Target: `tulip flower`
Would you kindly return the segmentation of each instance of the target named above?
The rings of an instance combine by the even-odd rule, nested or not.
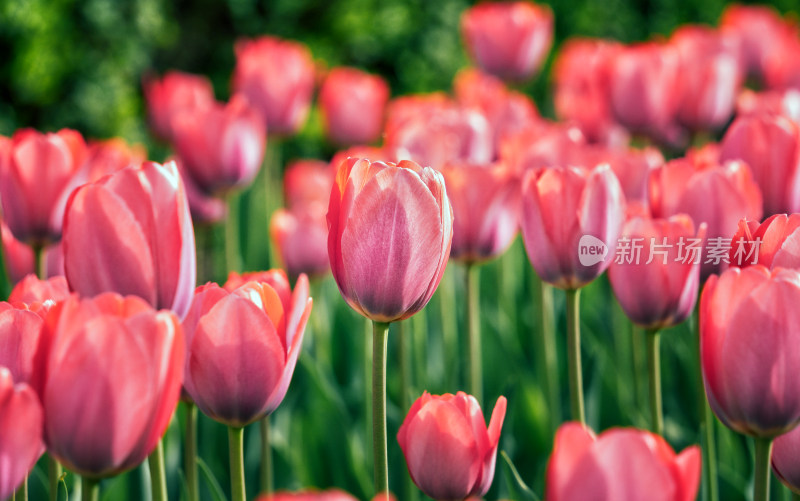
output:
[[[389,98],[389,87],[382,77],[369,74],[353,68],[339,67],[332,70],[327,74],[320,90],[319,103],[327,136],[335,143],[348,145],[370,143],[379,138],[382,130],[385,108]]]
[[[105,176],[132,165],[136,166],[146,161],[147,157],[146,150],[140,144],[130,145],[121,138],[113,138],[105,141],[91,141],[88,146],[88,152],[84,167],[87,171],[87,182],[95,182]]]
[[[324,276],[330,269],[327,246],[328,229],[324,210],[306,211],[291,211],[284,209],[278,209],[272,216],[270,223],[270,236],[277,249],[283,266],[293,280],[301,274],[306,274],[313,278]]]
[[[12,303],[0,302],[0,367],[6,367],[14,381],[18,383],[29,383],[36,371],[36,354],[39,347],[40,335],[43,323],[42,314],[46,313],[48,308],[40,303],[32,304],[30,308],[25,304],[16,302]]]
[[[356,501],[355,497],[339,489],[330,489],[322,491],[310,489],[294,492],[283,491],[268,495],[259,496],[255,501]]]
[[[571,154],[577,158],[573,162],[580,165],[591,165],[608,164],[620,183],[626,200],[629,204],[637,204],[646,208],[648,204],[648,194],[649,180],[652,172],[666,162],[662,154],[656,147],[648,147],[641,149],[629,148],[615,149],[598,145],[586,145]]]
[[[800,237],[800,214],[777,214],[768,218],[761,224],[756,221],[743,219],[739,223],[738,229],[731,240],[729,258],[731,266],[742,267],[759,264],[771,269],[782,268],[800,269],[800,256],[797,252],[796,247]]]
[[[434,92],[425,94],[400,96],[393,99],[387,104],[385,131],[389,131],[401,125],[406,121],[412,119],[421,115],[430,116],[453,109],[457,108],[457,103],[454,102],[452,98],[443,92]]]
[[[287,166],[283,177],[284,187],[284,197],[288,210],[302,210],[322,202],[327,208],[331,190],[336,173],[336,168],[332,168],[328,163],[317,160],[297,160]],[[339,163],[350,156],[363,156],[355,153],[365,153],[364,157],[372,158],[368,153],[369,148],[365,148],[366,151],[359,151],[356,147],[346,151],[355,154],[348,154],[339,159]]]
[[[192,183],[206,195],[215,196],[225,195],[231,191],[248,186],[256,176],[263,161],[266,137],[266,131],[259,115],[247,102],[243,96],[235,95],[228,104],[215,103],[203,108],[197,108],[177,114],[173,120],[173,140],[179,155],[183,161],[183,173],[192,179]]]
[[[551,46],[553,37],[553,14],[549,6],[518,1],[512,2],[485,3],[473,6],[462,15],[461,24],[462,33],[468,53],[482,70],[506,80],[524,81],[536,74],[546,58]]]
[[[736,119],[727,130],[721,142],[720,161],[735,160],[742,160],[749,166],[763,195],[765,216],[781,213],[800,212],[800,143],[800,125],[781,115],[762,115],[746,116]]]
[[[796,427],[791,431],[775,438],[772,457],[772,469],[781,482],[795,494],[800,494],[800,427]]]
[[[43,411],[36,394],[27,384],[21,383],[16,384],[10,371],[4,367],[0,367],[0,499],[9,499],[17,488],[24,482],[44,450],[42,441]]]
[[[34,303],[57,302],[67,299],[69,295],[69,289],[65,277],[61,276],[52,277],[46,280],[39,279],[35,274],[30,274],[14,286],[9,296],[9,302],[14,303],[16,302],[31,305]]]
[[[542,120],[540,122],[516,133],[506,136],[500,145],[499,152],[500,159],[521,175],[528,170],[534,170],[557,165],[567,165],[580,164],[584,161],[583,154],[586,143],[586,139],[577,127],[559,123],[553,123]]]
[[[505,397],[499,396],[487,428],[479,403],[475,398],[462,392],[456,394],[432,395],[425,392],[411,407],[398,432],[397,439],[405,457],[409,473],[415,484],[428,496],[437,500],[462,500],[471,496],[483,497],[490,488],[494,475],[497,450],[507,405]]]
[[[196,273],[193,229],[184,187],[174,162],[169,162],[163,165],[149,162],[139,167],[128,167],[95,183],[84,185],[74,192],[67,206],[64,225],[64,253],[66,276],[71,289],[85,296],[93,296],[106,291],[137,295],[155,307],[171,309],[181,318],[186,313],[191,302]]]
[[[266,36],[255,39],[241,39],[235,43],[236,63],[232,79],[233,93],[242,93],[260,114],[270,133],[284,135],[294,134],[303,126],[307,117],[314,85],[314,64],[310,53],[304,45],[296,42]]]
[[[16,131],[12,138],[0,144],[0,200],[5,221],[15,238],[40,250],[50,244],[58,241],[61,237],[65,205],[72,190],[82,183],[85,176],[81,169],[86,153],[86,145],[79,133],[66,129],[53,133],[44,134],[30,129]]]
[[[81,299],[75,295],[53,307],[46,317],[42,333],[44,346],[42,370],[34,384],[41,398],[45,414],[44,435],[48,451],[73,471],[94,479],[114,475],[136,466],[152,452],[166,429],[179,398],[184,361],[183,331],[176,316],[168,311],[155,312],[145,301],[133,296],[123,297],[113,293],[104,293],[89,299]]]
[[[700,449],[696,446],[688,447],[678,454],[659,436],[648,432],[631,428],[617,428],[606,431],[597,436],[588,427],[571,422],[562,425],[557,431],[552,454],[547,465],[545,498],[549,501],[566,501],[591,499],[599,501],[637,501],[645,499],[653,501],[690,501],[697,497],[702,466]]]
[[[2,239],[3,256],[10,282],[14,284],[19,282],[30,274],[40,274],[44,277],[64,276],[64,271],[63,253],[61,241],[44,249],[41,258],[37,260],[33,249],[27,245],[14,238],[4,221],[0,221],[0,235]]]
[[[751,90],[745,90],[739,94],[737,101],[737,108],[736,112],[738,116],[751,115],[756,115],[761,113],[783,115],[789,118],[796,123],[800,124],[800,85],[797,89],[791,89],[783,92],[775,91],[755,92]]]
[[[144,92],[151,127],[157,136],[166,141],[171,141],[173,137],[173,119],[175,115],[185,110],[209,107],[214,103],[214,94],[211,82],[207,77],[175,71],[169,71],[160,80],[156,77],[150,76],[146,77],[143,82]]]

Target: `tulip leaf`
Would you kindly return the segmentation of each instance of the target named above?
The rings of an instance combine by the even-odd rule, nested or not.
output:
[[[65,479],[67,472],[63,472],[58,481],[58,490],[57,497],[59,501],[64,500],[69,501],[69,496],[68,489],[66,484]]]
[[[198,456],[197,459],[197,465],[199,470],[205,479],[210,491],[212,498],[216,501],[228,501],[221,486],[203,459]]]
[[[516,489],[521,495],[521,499],[532,501],[542,501],[528,486],[521,477],[518,471],[505,451],[501,451],[501,457],[503,458],[514,481]]]

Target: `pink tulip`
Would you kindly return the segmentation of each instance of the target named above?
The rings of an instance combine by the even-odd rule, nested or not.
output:
[[[731,266],[744,267],[756,264],[760,264],[772,270],[779,267],[786,268],[800,269],[800,252],[797,247],[800,242],[800,214],[777,214],[768,218],[759,225],[757,220],[740,220],[738,229],[731,240],[730,254],[729,255]]]
[[[520,81],[527,80],[536,74],[546,58],[552,43],[553,35],[553,12],[548,6],[518,1],[514,2],[485,3],[474,6],[465,11],[461,20],[461,29],[467,49],[471,57],[482,70],[507,80]]]
[[[783,115],[787,117],[796,123],[800,125],[800,85],[797,89],[792,89],[785,91],[775,91],[755,92],[751,90],[745,90],[739,94],[737,101],[737,115],[741,116],[762,114]]]
[[[295,290],[291,293],[286,275],[275,273],[269,281],[246,283],[231,292],[212,283],[197,288],[191,308],[183,324],[186,335],[187,355],[185,369],[185,389],[202,411],[211,418],[230,426],[242,427],[272,413],[283,400],[289,385],[302,344],[303,333],[310,314],[312,301],[308,296],[308,280],[303,274],[299,277]]]
[[[211,83],[207,77],[174,71],[165,74],[160,80],[156,77],[145,77],[143,84],[145,97],[151,126],[156,135],[165,141],[171,141],[173,137],[173,119],[175,115],[185,110],[209,107],[214,103],[214,93]]]
[[[270,495],[261,495],[255,501],[356,501],[355,497],[339,489],[330,489],[322,491],[310,489],[293,492],[280,491]]]
[[[504,162],[521,175],[526,171],[559,165],[570,165],[583,163],[586,139],[577,127],[559,123],[548,122],[543,120],[537,124],[504,138],[499,149],[500,160]]]
[[[353,68],[339,67],[330,71],[323,82],[319,96],[319,103],[327,136],[335,143],[348,145],[373,142],[380,137],[383,125],[385,108],[389,98],[389,87],[382,77],[369,74]]]
[[[235,44],[236,62],[232,83],[234,93],[242,93],[261,115],[267,129],[271,134],[290,135],[296,133],[305,123],[309,111],[311,98],[314,87],[315,69],[311,54],[301,43],[266,36],[255,39],[241,39]]]
[[[618,257],[609,268],[609,279],[616,297],[625,314],[636,324],[647,329],[662,329],[682,323],[693,311],[697,298],[700,280],[701,253],[694,256],[686,249],[694,241],[702,244],[705,234],[705,226],[701,225],[697,232],[690,217],[685,214],[663,219],[651,219],[644,217],[635,217],[627,221],[623,229],[621,239],[626,239],[632,247],[638,241],[641,246],[641,255],[627,254],[629,259]]]
[[[688,447],[677,455],[661,436],[645,431],[631,428],[615,428],[596,436],[591,430],[575,422],[562,424],[556,434],[553,451],[547,466],[546,497],[547,501],[577,501],[589,499],[597,501],[690,501],[695,499],[698,491],[702,466],[700,449],[696,446]]]
[[[796,427],[791,431],[776,438],[773,445],[772,454],[772,470],[784,485],[796,494],[800,494],[800,427]]]
[[[773,51],[767,54],[765,74],[766,87],[770,89],[783,90],[800,89],[800,29],[794,27],[783,32],[781,37]]]
[[[763,115],[747,116],[736,119],[728,129],[721,143],[720,161],[742,160],[751,168],[754,179],[762,191],[764,202],[764,215],[796,212],[800,211],[800,133],[800,125],[781,115]]]
[[[0,499],[8,499],[32,470],[44,450],[42,440],[43,414],[41,405],[34,391],[26,384],[15,384],[10,371],[0,366]]]
[[[499,397],[495,405],[488,428],[479,404],[475,398],[462,392],[456,394],[432,395],[425,392],[412,405],[398,432],[397,439],[405,457],[409,473],[415,484],[427,495],[437,500],[462,500],[470,496],[484,496],[491,486],[494,475],[497,450],[507,404],[505,397]]]
[[[43,332],[43,369],[34,383],[43,404],[45,418],[44,433],[48,451],[68,468],[82,475],[93,477],[111,476],[136,466],[151,453],[166,430],[179,398],[184,360],[184,335],[177,317],[169,311],[156,312],[141,299],[131,296],[125,298],[114,293],[104,293],[89,299],[80,299],[75,295],[52,308],[46,317]]]
[[[139,165],[147,160],[146,150],[140,144],[130,145],[121,138],[113,138],[105,141],[93,141],[89,142],[87,157],[84,167],[87,171],[87,182],[95,182],[105,176],[132,165]]]
[[[281,298],[287,298],[291,296],[291,289],[283,270],[277,269],[270,269],[272,270],[240,273],[233,271],[230,272],[226,281],[223,285],[223,289],[229,292],[233,292],[237,289],[250,282],[255,282],[260,283],[265,282],[275,289]]]
[[[800,383],[800,333],[797,326],[800,321],[800,311],[795,307],[800,299],[800,271],[784,269],[777,269],[771,272],[761,264],[744,268],[730,268],[719,276],[711,275],[703,291],[700,304],[700,343],[702,368],[706,391],[711,408],[723,424],[740,433],[762,438],[773,438],[794,428],[800,421],[800,395],[796,390]]]
[[[324,210],[306,211],[292,211],[284,209],[278,209],[273,213],[270,223],[270,237],[275,244],[279,254],[283,268],[287,270],[288,274],[293,280],[301,274],[306,274],[312,278],[324,276],[330,269],[327,245],[328,231]]]
[[[542,280],[563,289],[577,289],[592,281],[607,269],[614,257],[618,240],[624,223],[625,201],[619,182],[606,164],[590,170],[556,167],[528,171],[523,179],[521,225],[524,243],[531,263]],[[593,260],[585,265],[580,262],[579,245],[604,246],[605,252],[598,261]],[[590,243],[581,242],[582,236],[591,236]]]
[[[25,276],[36,273],[35,256],[32,248],[14,238],[4,221],[0,221],[0,233],[2,241],[3,256],[10,282],[14,284],[22,280]],[[64,276],[64,264],[62,242],[50,245],[44,249],[43,263],[44,273],[46,277]]]
[[[175,162],[179,173],[183,183],[189,205],[191,217],[195,225],[210,224],[218,223],[227,217],[227,205],[225,200],[208,194],[201,189],[195,182],[191,175],[189,175],[182,159],[175,157],[171,157],[166,162]]]
[[[504,164],[494,164],[489,166],[461,165],[448,166],[441,170],[448,190],[448,196],[452,205],[454,216],[451,258],[457,261],[469,263],[479,262],[499,256],[510,246],[517,234],[520,201],[519,184],[519,177]]]
[[[378,322],[391,322],[408,318],[423,308],[431,298],[442,277],[450,252],[453,233],[453,213],[441,174],[428,167],[423,168],[413,162],[403,161],[397,164],[350,158],[340,165],[331,195],[327,216],[328,226],[328,251],[332,272],[342,295],[349,305],[363,316]]]
[[[178,153],[183,161],[184,173],[192,178],[194,185],[201,189],[205,194],[217,196],[248,186],[253,180],[258,172],[263,160],[266,140],[266,131],[258,113],[248,105],[246,99],[240,95],[236,95],[227,104],[215,103],[207,107],[185,111],[176,115],[173,120],[174,142]]]
[[[64,255],[67,280],[72,290],[89,297],[107,291],[139,296],[155,307],[171,309],[182,318],[190,306],[196,273],[194,237],[187,199],[175,162],[169,162],[163,165],[149,162],[139,167],[128,167],[95,183],[84,185],[73,193],[66,210],[64,226]]]
[[[576,158],[575,163],[581,165],[596,165],[608,163],[621,184],[626,200],[629,204],[634,203],[647,207],[648,202],[648,189],[650,176],[653,171],[664,164],[665,160],[660,150],[654,147],[648,147],[641,149],[628,148],[622,149],[614,149],[597,145],[588,145],[572,153]]]
[[[38,279],[34,274],[29,274],[25,278],[15,285],[10,294],[9,298],[9,302],[14,303],[16,302],[31,305],[35,303],[43,303],[47,301],[58,302],[69,298],[69,290],[66,278],[62,276],[58,276],[45,280]]]
[[[393,99],[387,104],[385,130],[387,133],[400,126],[406,121],[417,117],[421,115],[427,116],[431,116],[458,108],[458,106],[451,97],[442,92],[432,92],[434,93],[400,96]]]
[[[13,380],[18,383],[29,383],[35,371],[36,361],[35,363],[36,353],[39,348],[40,336],[43,323],[42,315],[46,313],[49,307],[40,303],[32,304],[30,308],[25,304],[16,302],[12,303],[0,302],[0,366],[8,369]]]
[[[61,239],[64,208],[71,191],[82,183],[85,175],[81,169],[85,155],[86,146],[79,133],[65,129],[58,132],[45,134],[29,129],[16,132],[11,140],[0,144],[0,200],[5,221],[15,238],[29,245],[43,246]]]
[[[328,163],[317,160],[298,160],[287,166],[283,177],[284,189],[284,197],[287,207],[291,210],[299,209],[304,210],[320,202],[327,206],[336,171],[330,168]],[[360,156],[356,154],[346,156]],[[348,158],[344,157],[340,161]]]

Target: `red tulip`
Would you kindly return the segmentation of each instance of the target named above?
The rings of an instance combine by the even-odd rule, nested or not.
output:
[[[147,160],[147,153],[142,145],[130,145],[120,138],[113,138],[105,141],[93,141],[89,142],[87,157],[84,168],[88,171],[87,182],[94,182],[127,166],[139,165]]]
[[[111,476],[136,466],[153,451],[168,425],[179,398],[184,360],[184,341],[181,326],[173,313],[166,311],[157,312],[141,299],[131,296],[124,298],[114,293],[104,293],[90,299],[81,299],[74,295],[51,309],[46,318],[42,335],[48,348],[43,350],[43,370],[35,385],[43,404],[45,419],[45,440],[49,452],[68,468],[82,475],[93,477]]]
[[[79,133],[65,129],[55,134],[45,134],[29,129],[16,132],[11,140],[0,145],[0,200],[5,221],[15,238],[27,244],[42,246],[58,241],[61,237],[65,203],[72,190],[82,183],[86,175],[81,169],[85,155],[86,146]]]
[[[258,420],[276,409],[286,394],[302,344],[303,333],[311,310],[307,277],[301,275],[292,294],[286,275],[276,275],[269,281],[247,283],[231,292],[212,283],[197,288],[191,309],[183,323],[186,334],[187,356],[185,370],[185,389],[202,411],[211,418],[230,426],[241,427]]]
[[[431,298],[442,277],[449,256],[453,232],[453,214],[441,174],[428,167],[423,168],[413,162],[403,161],[397,164],[350,158],[340,165],[332,192],[327,216],[328,226],[328,250],[332,272],[342,295],[349,305],[359,313],[373,321],[390,322],[408,318],[423,308]]]
[[[462,500],[470,496],[484,496],[490,487],[494,476],[497,449],[507,404],[505,397],[498,397],[487,429],[479,403],[475,398],[462,392],[456,394],[432,395],[425,392],[411,407],[398,432],[397,439],[405,457],[409,473],[415,484],[427,495],[437,500]]]
[[[58,302],[69,298],[69,289],[65,277],[61,276],[56,276],[46,280],[41,280],[33,274],[29,274],[25,278],[15,285],[10,294],[9,298],[9,302],[14,303],[24,303],[30,305],[34,303],[43,303],[47,301]]]
[[[64,226],[64,253],[66,276],[71,289],[85,296],[93,296],[106,291],[139,296],[155,307],[171,309],[182,318],[191,303],[196,271],[193,229],[184,188],[174,162],[169,162],[163,165],[149,162],[139,167],[128,167],[95,183],[84,185],[73,193],[66,210]]]
[[[235,44],[236,62],[232,85],[235,93],[242,93],[261,115],[270,133],[285,135],[294,134],[302,127],[306,120],[314,87],[315,69],[311,54],[305,46],[296,42],[266,36],[255,39],[241,39]]]
[[[552,44],[553,32],[553,13],[548,6],[519,1],[515,2],[484,3],[469,8],[463,15],[461,21],[462,32],[469,54],[481,69],[506,80],[523,81],[532,77],[542,65]]]
[[[339,67],[330,71],[323,82],[319,96],[319,103],[327,135],[334,143],[347,145],[352,144],[370,143],[379,138],[383,127],[384,113],[389,97],[389,87],[382,77],[369,74],[353,68]]]
[[[700,306],[700,343],[702,368],[706,391],[712,410],[725,425],[740,433],[763,438],[773,438],[794,428],[800,421],[800,395],[796,390],[800,383],[800,335],[800,312],[796,307],[800,298],[800,271],[784,269],[777,269],[771,272],[761,264],[744,268],[730,268],[719,276],[712,275],[703,290]]]
[[[757,221],[743,219],[739,223],[738,229],[731,240],[729,258],[731,266],[744,267],[756,264],[760,264],[768,268],[773,269],[780,267],[787,268],[800,269],[800,253],[797,248],[800,237],[800,214],[777,214],[770,217],[759,225]]]
[[[720,161],[742,160],[749,166],[763,195],[765,215],[796,212],[800,211],[800,134],[800,125],[781,115],[757,115],[737,118],[728,129],[721,143]]]
[[[645,431],[631,428],[615,428],[596,436],[591,430],[575,422],[562,424],[557,432],[553,452],[547,466],[546,497],[548,501],[576,501],[590,499],[598,501],[690,501],[695,499],[698,491],[702,466],[700,449],[696,446],[688,447],[677,455],[661,436]]]
[[[27,275],[36,273],[35,256],[32,248],[14,238],[4,221],[0,221],[0,233],[2,241],[3,256],[10,282],[14,284],[19,282]],[[64,276],[64,264],[62,242],[50,245],[44,249],[44,273],[46,277]]]
[[[606,164],[591,170],[557,167],[528,171],[523,179],[521,223],[523,238],[529,259],[541,279],[562,289],[574,289],[582,287],[603,273],[612,261],[624,221],[625,201],[620,184]],[[599,254],[595,253],[589,261],[581,262],[580,245],[597,247]],[[581,242],[582,237],[588,236],[590,243]]]
[[[628,241],[630,246],[640,245],[640,255],[631,252],[624,256],[618,256],[609,268],[609,279],[616,297],[625,314],[636,324],[647,329],[662,329],[682,323],[694,310],[699,288],[701,256],[699,247],[695,257],[687,250],[693,241],[701,245],[705,235],[705,226],[701,225],[697,233],[690,217],[683,214],[666,219],[651,219],[644,217],[635,217],[626,222],[622,232],[622,241]]]
[[[441,171],[447,187],[449,199],[452,205],[454,216],[451,258],[457,261],[471,263],[483,261],[499,256],[510,246],[517,234],[520,199],[519,186],[519,178],[504,164],[494,164],[490,166],[460,165],[447,166]]]
[[[179,155],[183,161],[184,173],[192,178],[195,185],[208,195],[221,195],[233,190],[248,186],[253,180],[258,172],[263,160],[266,140],[266,131],[258,113],[248,105],[246,99],[240,95],[236,95],[227,104],[213,103],[207,107],[185,111],[176,115],[173,120],[174,142]]]
[[[0,367],[0,499],[8,499],[20,485],[35,465],[44,450],[42,442],[43,413],[41,405],[34,391],[26,384],[15,384],[11,374],[5,367]]]
[[[772,470],[784,485],[796,494],[800,494],[800,427],[796,427],[791,431],[776,438],[773,444],[772,455]]]
[[[156,135],[165,141],[171,141],[173,137],[173,118],[182,111],[208,107],[214,103],[214,94],[211,82],[207,77],[175,71],[169,71],[160,79],[150,76],[144,79],[143,88],[151,126]]]

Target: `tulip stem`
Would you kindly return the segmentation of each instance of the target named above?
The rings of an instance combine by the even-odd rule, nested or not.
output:
[[[457,319],[454,314],[456,310],[455,285],[452,275],[452,271],[446,270],[437,291],[439,298],[440,315],[442,334],[442,341],[444,348],[445,385],[449,388],[457,386],[459,381],[458,370],[460,363]]]
[[[81,497],[82,501],[97,501],[99,497],[99,483],[97,479],[90,478],[85,476],[81,478]]]
[[[229,449],[229,455],[232,501],[245,501],[246,497],[245,490],[244,463],[243,454],[243,427],[228,427]]]
[[[46,280],[46,268],[45,249],[44,245],[40,244],[34,244],[32,247],[34,258],[34,263],[36,276],[41,280]]]
[[[703,459],[706,464],[706,480],[708,485],[709,501],[719,501],[717,474],[717,467],[715,437],[715,419],[711,411],[705,390],[702,368],[699,340],[699,315],[697,311],[693,314],[696,320],[695,325],[695,330],[698,342],[696,354],[697,358],[697,363],[698,383],[700,390],[699,396],[701,397],[700,408],[701,429],[703,433],[704,446],[703,455]]]
[[[196,457],[197,453],[197,423],[198,415],[197,406],[192,402],[185,402],[186,414],[184,465],[186,480],[188,501],[199,501],[199,486],[198,482]]]
[[[48,469],[49,491],[49,497],[50,501],[58,501],[59,478],[61,477],[62,471],[62,467],[54,457],[48,454]]]
[[[163,441],[159,440],[155,450],[150,454],[148,458],[151,480],[151,485],[152,501],[168,501],[167,492],[163,445]]]
[[[272,495],[274,487],[273,480],[272,451],[270,439],[270,416],[268,415],[261,419],[259,423],[261,435],[261,453],[260,476],[260,483],[262,492],[268,496]]]
[[[406,349],[407,338],[406,331],[408,326],[403,322],[398,322],[396,326],[398,350],[398,363],[400,370],[400,408],[403,413],[407,412],[409,408],[410,374]]]
[[[651,420],[651,430],[654,434],[663,435],[663,416],[661,386],[660,361],[660,332],[656,329],[646,331],[647,356],[649,377],[649,384]]]
[[[469,390],[479,403],[482,403],[482,369],[480,327],[479,304],[479,268],[471,264],[467,264],[465,272],[467,303],[468,349],[469,379]]]
[[[26,476],[22,484],[16,491],[13,495],[12,499],[15,501],[28,501],[28,476]]]
[[[585,425],[585,419],[580,345],[580,317],[579,313],[580,293],[580,289],[566,290],[567,316],[567,344],[571,410],[572,419]]]
[[[541,374],[544,382],[547,396],[552,430],[554,433],[561,422],[561,405],[558,381],[558,368],[556,342],[554,328],[553,295],[553,286],[537,278],[539,282],[539,293],[538,302],[540,318],[541,335],[539,337],[541,344],[540,348],[543,356],[543,361]]]
[[[384,492],[388,497],[389,490],[388,485],[387,433],[386,418],[386,358],[389,324],[380,322],[374,321],[373,326],[372,392],[372,413],[374,475],[375,491],[376,495]]]
[[[771,438],[764,438],[754,437],[755,445],[754,492],[753,501],[769,501],[770,479],[770,469],[772,445],[773,443]]]
[[[228,213],[225,222],[225,253],[227,272],[235,271],[240,272],[242,267],[241,256],[239,226],[239,196],[232,194],[227,197]]]

